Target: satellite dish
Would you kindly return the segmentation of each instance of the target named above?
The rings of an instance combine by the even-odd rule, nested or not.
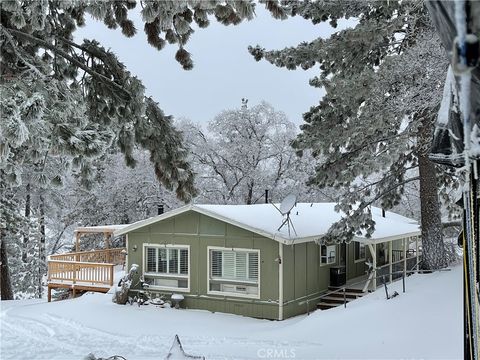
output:
[[[296,235],[297,235],[295,228],[292,221],[290,217],[290,213],[293,208],[296,204],[297,198],[295,194],[288,194],[281,203],[279,208],[278,208],[274,205],[275,208],[280,212],[282,216],[286,216],[279,228],[278,227],[277,231],[280,231],[283,226],[286,225],[288,226],[288,232],[290,237],[290,227],[292,227]]]
[[[280,213],[283,215],[288,215],[294,206],[295,206],[297,198],[295,194],[288,194],[281,203],[279,209]]]

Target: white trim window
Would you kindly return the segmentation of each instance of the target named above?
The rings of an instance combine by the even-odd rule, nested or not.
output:
[[[234,296],[259,298],[260,292],[259,280],[260,276],[259,269],[260,251],[251,249],[229,249],[208,247],[208,254],[209,265],[208,274],[208,293],[215,294],[230,294]]]
[[[145,282],[155,289],[159,289],[181,291],[189,291],[190,277],[189,267],[190,261],[190,250],[188,245],[159,245],[145,244],[144,249],[144,276]]]
[[[365,260],[366,258],[366,247],[364,243],[358,242],[354,242],[354,260],[357,261]]]
[[[333,264],[336,263],[336,245],[321,245],[320,248],[320,261],[321,265]]]

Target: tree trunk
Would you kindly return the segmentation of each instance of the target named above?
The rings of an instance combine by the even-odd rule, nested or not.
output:
[[[40,216],[39,220],[40,224],[39,255],[38,278],[38,297],[42,299],[43,290],[43,286],[42,281],[46,266],[45,245],[46,241],[45,224],[45,200],[42,194],[39,199],[40,201],[39,207],[40,212]]]
[[[30,218],[31,210],[31,197],[30,190],[30,186],[29,182],[26,186],[25,208],[25,218],[28,222]],[[25,264],[27,261],[27,257],[29,237],[29,227],[27,227],[26,232],[24,235],[23,240],[22,262]]]
[[[0,286],[1,300],[13,300],[13,294],[10,277],[10,273],[8,263],[8,257],[7,253],[5,237],[5,233],[4,229],[0,229]]]
[[[423,267],[428,270],[438,269],[447,266],[447,260],[443,236],[443,229],[441,221],[440,205],[438,197],[438,188],[436,174],[435,164],[428,159],[435,119],[426,115],[421,121],[421,125],[418,138],[420,151],[418,157],[420,184],[421,229],[423,258]]]
[[[4,179],[5,173],[0,168],[0,296],[1,300],[13,300],[13,292],[11,282],[10,272],[8,262],[8,255],[6,245],[6,229],[8,221],[10,220],[7,214],[10,209],[9,199],[6,195],[6,184]]]
[[[252,204],[253,196],[253,191],[254,183],[252,180],[248,185],[248,190],[246,200],[246,204],[248,205]]]

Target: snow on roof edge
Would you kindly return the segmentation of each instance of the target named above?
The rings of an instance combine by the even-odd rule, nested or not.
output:
[[[128,233],[135,230],[155,223],[159,221],[164,220],[190,210],[192,206],[190,203],[189,205],[185,205],[176,209],[174,209],[165,213],[158,215],[142,220],[133,223],[124,228],[114,232],[113,235],[116,236],[120,236]]]
[[[278,234],[272,234],[263,230],[248,225],[220,215],[216,213],[200,207],[195,204],[189,204],[156,216],[133,223],[113,233],[114,236],[120,236],[143,227],[151,225],[155,223],[183,213],[191,210],[196,212],[228,223],[253,232],[258,234],[286,244],[292,244],[293,240],[284,238]]]
[[[232,209],[236,206],[239,208],[244,207],[256,206],[257,205],[213,205],[189,204],[156,216],[143,220],[134,223],[117,230],[112,234],[115,236],[123,235],[135,230],[155,223],[183,213],[191,210],[244,229],[279,242],[286,244],[302,243],[316,241],[325,235],[325,232],[307,236],[285,237],[278,231],[267,230],[256,227],[228,216],[212,209]],[[369,238],[357,237],[352,240],[354,241],[369,243],[374,243],[390,241],[405,237],[420,235],[421,232],[416,221],[398,214],[391,212],[386,212],[392,216],[387,216],[387,220],[400,225],[410,225],[403,232],[395,233],[391,235]],[[311,203],[310,208],[314,204],[326,206],[331,203]],[[310,203],[299,203],[298,205],[305,205]],[[416,229],[411,227],[416,226]]]
[[[113,225],[109,225],[87,226],[82,226],[75,228],[74,232],[77,233],[93,233],[112,232],[117,231],[129,226],[131,224],[111,224]]]

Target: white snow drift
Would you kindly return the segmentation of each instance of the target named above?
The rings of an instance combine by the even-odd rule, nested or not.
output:
[[[425,275],[414,275],[406,279],[406,293],[401,292],[401,282],[389,286],[389,291],[398,291],[400,295],[387,301],[383,289],[350,303],[346,309],[340,307],[326,311],[319,311],[280,322],[256,319],[197,310],[180,310],[143,306],[117,305],[112,303],[110,295],[89,293],[77,299],[48,303],[40,300],[1,302],[1,359],[82,359],[90,353],[104,357],[119,354],[130,360],[147,359],[163,359],[169,350],[175,335],[179,335],[186,352],[193,355],[203,355],[208,359],[315,359],[319,358],[358,359],[389,358],[462,359],[462,274],[460,266],[451,271]]]

